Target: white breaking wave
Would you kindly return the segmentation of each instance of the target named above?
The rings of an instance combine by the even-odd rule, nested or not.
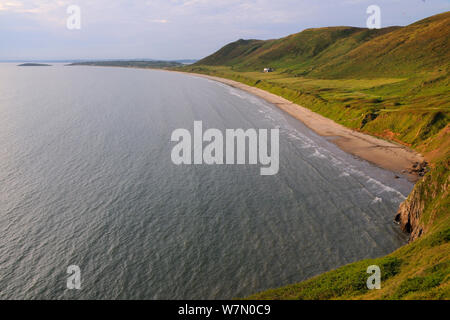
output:
[[[375,197],[371,203],[373,204],[377,203],[381,203],[382,202],[382,198],[376,197]]]
[[[391,187],[387,186],[383,184],[379,181],[370,177],[369,178],[366,182],[371,183],[381,188],[381,193],[386,192],[391,192],[396,194],[404,200],[406,197],[401,193],[395,189]]]
[[[300,147],[302,149],[313,148],[314,152],[309,156],[322,159],[328,159],[333,166],[342,172],[338,177],[347,177],[352,175],[364,178],[371,187],[375,187],[375,193],[380,196],[385,192],[394,193],[397,197],[397,201],[402,201],[406,199],[405,195],[393,188],[388,186],[369,176],[362,171],[351,165],[345,160],[341,158],[327,149],[320,146],[312,139],[303,134],[289,124],[283,117],[279,117],[273,109],[273,106],[269,105],[259,98],[242,90],[234,88],[216,81],[215,83],[228,89],[229,93],[242,99],[250,102],[258,106],[258,112],[262,113],[266,119],[282,124],[284,128],[282,132],[286,134],[290,139],[298,141],[302,143]],[[379,197],[375,197],[374,201],[378,202],[383,200]],[[278,123],[277,128],[281,128]]]
[[[313,148],[315,152],[310,156],[318,158],[328,159],[333,166],[342,172],[338,177],[347,177],[351,175],[361,177],[365,179],[369,186],[375,189],[375,193],[379,196],[386,192],[392,193],[397,197],[396,201],[400,202],[406,199],[405,195],[393,188],[386,185],[363,172],[352,165],[329,150],[320,146],[312,139],[299,132],[294,128],[289,127],[287,135],[292,139],[303,142],[301,148]],[[383,198],[377,197],[374,199],[381,199]]]
[[[316,148],[314,152],[311,156],[312,157],[323,158],[327,158],[324,154],[320,153]]]
[[[260,106],[264,104],[264,102],[258,97],[250,94],[246,92],[239,89],[234,88],[229,86],[227,86],[228,90],[230,94],[238,97],[252,103]]]

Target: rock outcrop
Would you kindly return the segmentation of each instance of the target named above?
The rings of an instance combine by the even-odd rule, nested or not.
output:
[[[440,207],[446,205],[438,201],[433,201],[437,199],[448,199],[448,187],[450,180],[448,169],[447,169],[450,164],[450,159],[447,163],[443,162],[438,166],[430,171],[428,167],[421,165],[416,166],[424,176],[415,186],[408,198],[401,204],[394,220],[401,226],[402,230],[410,234],[410,242],[415,240],[427,232],[428,226],[432,224],[434,219],[438,218],[437,214],[447,214],[448,210]]]
[[[398,224],[399,223],[403,231],[410,234],[409,242],[413,241],[421,236],[423,232],[423,227],[420,223],[420,218],[424,208],[424,203],[415,188],[410,196],[401,204],[396,215],[395,220]]]
[[[423,232],[423,227],[420,222],[420,218],[425,207],[425,203],[422,198],[423,194],[423,191],[420,185],[426,182],[420,181],[415,187],[409,196],[400,206],[394,221],[400,225],[403,231],[410,234],[409,242],[413,241],[421,236]],[[419,175],[417,176],[423,177],[428,170],[429,172],[428,163],[425,161],[421,163],[415,163],[409,171],[409,173],[413,173]]]

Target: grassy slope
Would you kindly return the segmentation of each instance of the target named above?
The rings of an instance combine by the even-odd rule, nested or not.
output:
[[[420,207],[422,213],[420,219],[425,231],[421,238],[385,257],[357,262],[300,283],[254,295],[249,298],[268,299],[292,299],[431,298],[450,298],[450,224],[448,187],[450,159],[450,127],[449,122],[450,100],[449,90],[450,50],[449,40],[450,26],[450,11],[402,28],[396,27],[374,30],[346,27],[311,29],[277,40],[240,40],[226,46],[214,54],[181,70],[214,75],[232,79],[275,93],[332,119],[351,128],[408,145],[423,153],[431,164],[431,170],[416,186],[409,200]],[[382,290],[368,291],[365,286],[367,265],[376,264],[382,268],[383,277]],[[264,67],[274,67],[276,72],[264,74],[260,72]]]

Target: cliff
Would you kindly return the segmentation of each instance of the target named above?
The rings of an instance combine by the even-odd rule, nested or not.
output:
[[[429,230],[436,218],[437,208],[436,202],[444,201],[448,197],[449,169],[443,162],[429,174],[425,176],[422,180],[418,182],[409,196],[400,206],[394,221],[400,224],[402,230],[410,234],[410,242],[416,240]]]

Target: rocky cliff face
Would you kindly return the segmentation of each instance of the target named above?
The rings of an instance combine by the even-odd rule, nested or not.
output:
[[[450,177],[446,165],[440,164],[437,169],[433,169],[418,182],[409,196],[400,206],[394,221],[400,224],[402,230],[410,234],[410,242],[415,240],[427,232],[428,226],[432,225],[433,221],[443,214],[448,214],[449,211],[440,207],[445,206],[445,199],[448,199],[448,188]],[[446,164],[450,164],[449,160]]]
[[[409,242],[413,241],[418,238],[423,234],[423,227],[420,222],[420,218],[422,213],[424,209],[424,202],[421,198],[416,188],[415,188],[410,195],[400,206],[395,219],[396,222],[399,223],[403,231],[410,234]]]
[[[424,178],[423,180],[418,182],[409,196],[399,207],[395,220],[401,227],[403,231],[410,234],[410,242],[420,237],[423,233],[423,224],[422,226],[420,220],[425,207],[425,202],[423,198],[423,190],[422,186],[428,178]],[[416,174],[422,178],[429,169],[425,160],[423,163],[415,163],[408,172]]]

